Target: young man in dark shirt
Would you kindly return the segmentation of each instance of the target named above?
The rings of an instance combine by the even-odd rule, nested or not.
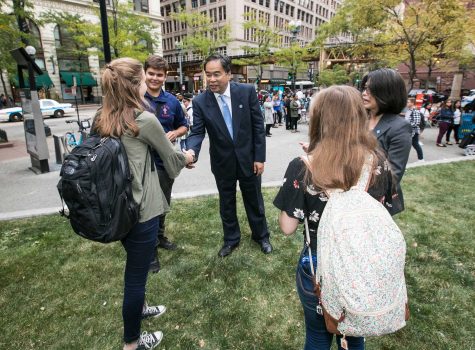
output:
[[[182,106],[176,97],[162,89],[167,77],[168,64],[161,56],[155,55],[151,55],[145,62],[144,67],[147,87],[147,91],[145,97],[150,106],[150,111],[156,115],[164,130],[170,142],[175,143],[178,138],[186,134],[188,130],[188,122],[184,115]],[[169,205],[171,201],[171,195],[174,179],[169,177],[158,154],[153,151],[153,155],[158,175],[161,188]],[[165,213],[159,217],[159,228],[157,234],[157,246],[169,250],[175,250],[177,246],[164,235],[165,231]],[[158,272],[160,268],[158,257],[151,263],[150,272]]]

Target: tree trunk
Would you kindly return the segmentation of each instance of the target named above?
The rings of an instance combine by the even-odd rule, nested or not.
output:
[[[457,100],[460,99],[461,95],[461,91],[463,79],[463,73],[459,72],[455,74],[454,74],[451,91],[450,97],[449,98],[453,100]]]
[[[410,86],[410,90],[413,89],[414,84],[414,80],[416,76],[416,61],[414,52],[411,52],[410,55],[410,63],[409,72]]]
[[[6,86],[3,75],[3,71],[0,71],[0,76],[3,88],[4,93],[6,97],[7,104],[4,107],[4,108],[9,107],[10,101],[9,96],[7,91]]]

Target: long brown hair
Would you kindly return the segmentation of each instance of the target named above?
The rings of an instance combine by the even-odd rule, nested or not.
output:
[[[101,83],[103,94],[103,105],[94,123],[95,129],[101,136],[109,136],[117,138],[129,131],[132,135],[137,136],[139,132],[138,126],[135,120],[135,110],[144,111],[144,105],[143,96],[139,95],[143,77],[143,67],[139,61],[132,58],[126,58],[114,59],[110,64],[107,64],[102,74]]]
[[[380,156],[376,151],[377,141],[373,133],[369,130],[367,113],[364,107],[361,95],[357,89],[347,86],[332,86],[320,92],[313,98],[310,108],[310,117],[309,136],[310,140],[309,149],[311,174],[307,174],[318,188],[323,189],[339,188],[348,190],[357,183],[363,166],[369,155],[373,156],[374,165],[376,164]]]

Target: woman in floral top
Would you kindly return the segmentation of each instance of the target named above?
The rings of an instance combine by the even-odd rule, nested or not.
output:
[[[325,189],[341,188],[348,191],[357,182],[364,164],[372,159],[373,174],[368,191],[375,198],[380,201],[387,207],[391,206],[393,187],[392,175],[388,163],[378,148],[378,143],[374,135],[368,128],[368,119],[360,94],[356,89],[346,86],[334,86],[320,92],[313,100],[310,107],[310,117],[308,159],[296,158],[291,161],[286,171],[282,186],[274,201],[274,205],[281,210],[279,221],[282,231],[287,235],[293,234],[304,218],[308,218],[310,237],[310,246],[315,266],[316,256],[317,232],[319,221],[328,200]],[[329,350],[334,336],[326,330],[324,317],[316,312],[318,301],[314,291],[307,249],[304,245],[297,267],[296,279],[297,289],[304,311],[306,327],[306,337],[304,350]],[[364,337],[346,337],[350,350],[364,349]],[[341,337],[337,336],[338,349],[342,349],[340,342]]]

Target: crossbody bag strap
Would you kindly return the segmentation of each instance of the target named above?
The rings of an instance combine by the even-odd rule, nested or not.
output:
[[[306,243],[309,260],[312,276],[315,276],[315,270],[312,257],[310,245],[310,237],[308,225],[308,220],[305,216],[304,221],[305,229]]]
[[[315,270],[312,257],[310,243],[310,236],[307,217],[304,218],[305,234],[305,242],[307,249],[312,276],[315,276]],[[300,157],[307,167],[309,172],[311,172],[310,167],[310,162],[307,155]]]

